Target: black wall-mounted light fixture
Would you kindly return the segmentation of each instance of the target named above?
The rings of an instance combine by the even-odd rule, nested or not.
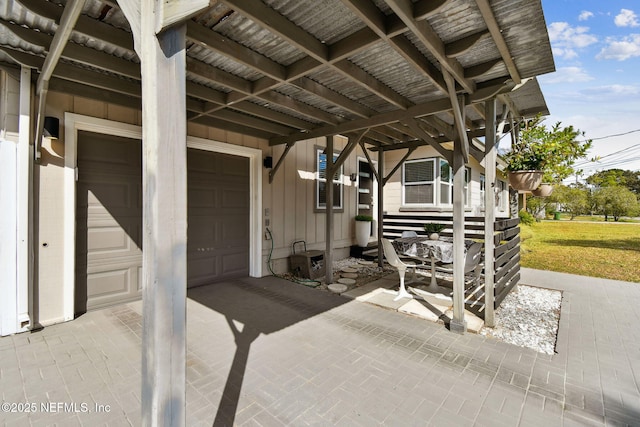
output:
[[[355,182],[357,179],[357,174],[355,173],[351,173],[350,176],[350,181]]]
[[[263,163],[264,167],[268,169],[271,169],[273,166],[273,158],[270,156],[268,156],[264,158]]]
[[[47,138],[54,139],[59,139],[59,119],[55,117],[47,116],[44,119],[44,129],[43,136]]]

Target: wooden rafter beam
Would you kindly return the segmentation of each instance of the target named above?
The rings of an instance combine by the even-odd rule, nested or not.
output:
[[[464,161],[468,163],[469,151],[469,144],[466,132],[466,125],[464,103],[464,99],[457,96],[455,85],[455,81],[452,76],[445,72],[444,75],[449,91],[449,97],[451,102],[455,125],[455,130],[459,139],[459,143]]]
[[[419,21],[419,20],[423,20],[435,14],[442,9],[443,6],[449,2],[449,0],[421,0],[414,3],[414,18]]]
[[[366,2],[355,0],[343,0],[343,3],[365,23],[377,36],[386,41],[402,56],[420,72],[442,91],[446,93],[446,86],[439,70],[402,34],[393,37],[389,36],[387,25],[388,17],[384,14],[371,2]]]
[[[416,119],[409,119],[401,120],[401,123],[405,125],[411,129],[420,139],[428,143],[432,147],[443,157],[449,162],[452,162],[452,156],[450,151],[443,148],[440,144],[436,142],[434,138],[425,131],[420,125]]]
[[[507,68],[511,77],[516,84],[520,84],[521,80],[521,77],[501,31],[490,4],[488,0],[476,0],[479,9],[498,49]]]
[[[414,8],[411,0],[384,0],[407,26],[410,30],[424,45],[434,56],[444,70],[451,74],[458,83],[469,93],[475,92],[475,83],[464,77],[464,70],[461,64],[457,60],[446,57],[445,45],[427,21],[423,20],[418,21],[414,17]]]
[[[321,126],[304,133],[298,132],[287,135],[276,136],[270,139],[270,145],[286,144],[285,143],[329,135],[341,134],[354,131],[365,128],[373,128],[392,124],[408,117],[422,117],[450,111],[452,107],[451,98],[443,98],[420,104],[411,107],[406,110],[399,110],[388,112],[378,114],[369,118],[357,119],[334,126]],[[489,94],[496,94],[509,89],[509,86],[504,84],[504,82],[497,82],[495,86],[487,86],[479,90],[475,94],[468,96],[467,103],[471,104],[484,101]]]
[[[463,54],[467,52],[473,48],[482,38],[489,34],[489,32],[485,30],[470,35],[449,44],[445,45],[445,53],[448,58],[454,58]],[[465,74],[466,77],[466,71]]]

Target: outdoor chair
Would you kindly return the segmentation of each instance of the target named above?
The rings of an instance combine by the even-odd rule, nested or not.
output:
[[[391,242],[385,238],[381,238],[385,258],[390,265],[398,270],[400,281],[400,287],[397,295],[394,301],[396,301],[402,298],[413,298],[411,294],[406,291],[405,284],[405,276],[406,270],[410,268],[414,269],[414,275],[415,273],[416,265],[412,263],[406,263],[401,260]]]
[[[464,267],[465,283],[465,289],[476,288],[480,285],[480,279],[483,266],[481,262],[482,258],[482,252],[483,244],[478,242],[474,242],[467,248]],[[453,264],[436,264],[435,271],[440,273],[453,274]]]

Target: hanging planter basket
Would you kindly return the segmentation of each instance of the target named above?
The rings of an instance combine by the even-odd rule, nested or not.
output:
[[[553,191],[553,185],[543,183],[536,189],[532,191],[532,195],[539,197],[547,197],[551,195]]]
[[[542,181],[543,172],[541,171],[529,170],[531,171],[510,171],[508,176],[511,187],[519,191],[532,191],[537,189],[540,185]]]

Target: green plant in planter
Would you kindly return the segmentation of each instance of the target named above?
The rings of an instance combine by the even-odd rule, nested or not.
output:
[[[366,221],[371,222],[373,221],[373,217],[369,215],[357,215],[355,218],[356,221]]]
[[[543,182],[556,183],[560,182],[575,172],[573,166],[576,160],[585,157],[592,144],[591,140],[583,139],[585,133],[571,126],[562,127],[559,121],[549,129],[544,124],[541,115],[537,117],[521,124],[519,135],[512,143],[511,149],[502,156],[507,164],[507,171],[542,171],[544,175]]]
[[[424,229],[427,234],[435,233],[439,233],[447,227],[443,224],[435,223],[427,223],[425,224],[424,225]]]

